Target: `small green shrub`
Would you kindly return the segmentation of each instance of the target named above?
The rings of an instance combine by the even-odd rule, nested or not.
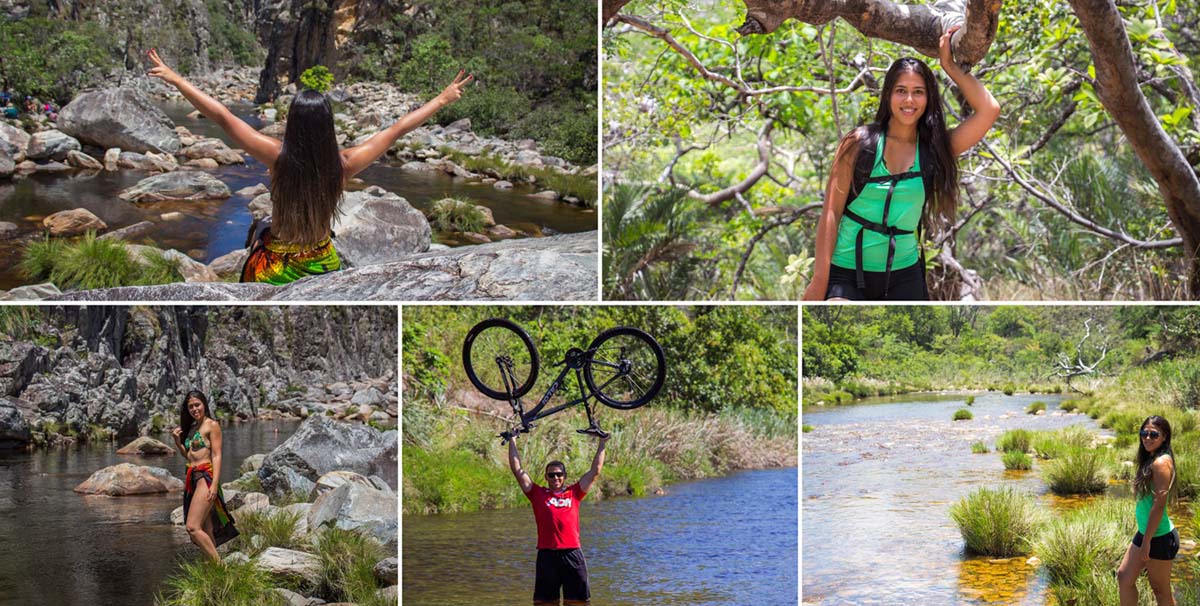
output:
[[[183,562],[177,575],[167,579],[164,583],[166,590],[155,599],[156,606],[190,606],[220,604],[224,606],[286,606],[286,601],[274,589],[274,583],[269,574],[252,562],[241,563],[230,561],[215,563],[201,561],[197,562]]]
[[[1009,383],[1003,387],[1003,393],[1008,396],[1012,396],[1015,393],[1016,389],[1013,384]]]
[[[483,229],[486,221],[484,213],[468,200],[448,198],[435,202],[431,208],[431,219],[438,229],[451,232],[478,232]]]
[[[289,549],[297,549],[303,541],[297,540],[294,535],[301,516],[300,512],[276,510],[274,513],[263,510],[244,513],[238,516],[237,523],[240,531],[239,542],[243,552],[252,557],[269,547],[277,547]],[[251,538],[258,536],[261,539],[256,541]]]
[[[1021,494],[1010,488],[993,489],[981,488],[962,498],[950,507],[950,517],[956,524],[969,550],[977,554],[1001,557],[1007,557],[1029,554],[1031,540],[1040,524],[1040,514],[1035,497]]]
[[[973,414],[969,410],[965,409],[959,409],[954,412],[953,417],[953,421],[965,420],[969,420],[973,419]]]
[[[1059,408],[1065,412],[1070,412],[1075,411],[1079,404],[1077,400],[1072,399],[1068,399],[1061,402]]]
[[[1046,410],[1046,406],[1045,402],[1039,401],[1035,401],[1028,406],[1025,410],[1026,414],[1036,414],[1039,412],[1043,412]]]
[[[965,402],[967,406],[973,406],[974,403],[976,399],[975,395],[971,395],[966,398],[966,402]]]
[[[803,433],[807,433],[812,432],[815,428],[811,425],[806,424],[802,425],[802,431]]]
[[[996,444],[997,450],[1006,451],[1014,451],[1025,452],[1029,451],[1033,436],[1033,432],[1025,429],[1013,429],[1005,432],[1001,435]]]
[[[1002,460],[1006,470],[1030,470],[1032,467],[1032,460],[1026,452],[1012,451],[1005,451],[1002,455]]]
[[[1104,458],[1099,451],[1091,449],[1072,449],[1065,456],[1051,461],[1043,467],[1043,479],[1053,493],[1063,495],[1102,493],[1107,486],[1108,478],[1104,470]]]
[[[334,80],[332,73],[324,65],[314,65],[303,72],[300,77],[300,82],[303,87],[311,89],[323,94],[327,93],[331,90]]]
[[[971,449],[972,453],[977,454],[985,454],[989,452],[989,449],[986,443],[982,441],[978,441],[971,444]]]
[[[183,281],[177,263],[150,252],[145,253],[141,260],[135,259],[122,241],[97,239],[94,232],[90,232],[72,244],[49,238],[29,244],[26,248],[21,264],[22,271],[26,277],[37,280],[47,279],[63,290],[107,288],[137,285],[159,284]]]
[[[1129,544],[1129,504],[1125,500],[1104,498],[1086,505],[1048,523],[1034,540],[1033,549],[1039,556],[1053,583],[1081,587],[1088,583],[1088,577],[1095,572],[1106,572],[1116,570]]]
[[[319,592],[330,601],[343,602],[352,602],[365,606],[382,606],[386,603],[377,594],[379,586],[373,573],[375,564],[385,557],[384,548],[373,540],[354,531],[331,527],[323,529],[316,541],[316,551],[321,563]]]

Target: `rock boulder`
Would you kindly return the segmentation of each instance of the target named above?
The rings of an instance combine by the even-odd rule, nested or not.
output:
[[[74,492],[85,494],[99,494],[111,496],[125,496],[143,494],[182,492],[184,488],[182,480],[174,477],[166,470],[161,468],[135,465],[123,463],[102,469],[94,473],[84,482],[75,487]]]
[[[28,133],[21,129],[11,125],[4,121],[0,121],[0,149],[4,150],[15,162],[22,162],[25,158],[25,150],[28,145],[30,137]]]
[[[377,475],[394,480],[397,475],[397,441],[395,432],[381,432],[369,426],[335,421],[324,416],[314,416],[307,419],[290,438],[266,456],[258,473],[264,491],[273,498],[298,493],[304,495],[311,494],[320,476],[335,470],[352,471],[366,476]]]
[[[49,231],[51,236],[67,237],[81,235],[89,231],[99,232],[107,229],[107,224],[90,211],[84,208],[74,209],[56,212],[49,215],[43,219],[43,226]]]
[[[36,133],[31,136],[25,150],[27,159],[34,160],[52,160],[62,162],[71,150],[78,151],[82,148],[80,142],[74,138],[60,131],[54,130],[49,130]]]
[[[119,147],[124,150],[139,152],[175,153],[180,150],[181,145],[173,123],[153,102],[146,94],[131,88],[116,88],[80,94],[61,110],[58,119],[58,128],[86,143],[103,148]]]
[[[164,443],[147,436],[141,436],[118,450],[117,454],[134,455],[169,455],[174,452],[174,448]]]
[[[230,189],[220,180],[207,173],[198,171],[182,171],[152,176],[142,180],[132,187],[123,191],[118,195],[121,199],[131,202],[154,202],[168,200],[224,199],[232,196]]]
[[[15,405],[6,399],[0,398],[0,449],[23,447],[31,441],[31,433],[29,425]]]
[[[427,220],[403,198],[378,187],[371,187],[359,192],[350,192],[346,194],[341,206],[343,214],[332,226],[336,236],[334,243],[340,255],[354,266],[370,265],[398,260],[416,253],[427,251],[431,242],[431,229]]]
[[[397,541],[398,523],[396,513],[396,496],[393,492],[379,490],[356,483],[346,483],[319,496],[313,503],[307,517],[309,530],[327,526],[348,530],[355,530],[375,539],[385,546],[393,546]]]

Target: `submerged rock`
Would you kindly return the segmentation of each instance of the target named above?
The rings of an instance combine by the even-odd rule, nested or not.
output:
[[[154,223],[147,221],[140,221],[140,222],[118,229],[105,233],[97,238],[102,239],[132,241],[143,239],[148,237],[154,228]]]
[[[426,252],[400,261],[352,268],[320,276],[309,277],[284,286],[227,283],[175,284],[65,292],[58,300],[93,301],[203,300],[220,301],[248,301],[253,300],[338,301],[375,300],[399,301],[452,300],[596,300],[598,296],[596,280],[598,260],[596,231],[539,238],[531,238]]]
[[[182,171],[152,176],[140,181],[134,186],[123,191],[118,195],[121,199],[132,202],[154,202],[168,200],[224,199],[232,196],[230,189],[220,180],[207,173],[196,171]]]
[[[103,148],[117,147],[137,152],[176,153],[182,147],[172,121],[146,94],[131,88],[116,88],[80,94],[60,111],[57,124],[63,131],[86,143]]]
[[[141,436],[118,450],[117,454],[136,455],[168,455],[173,454],[174,448],[162,442],[147,436]]]
[[[74,492],[86,494],[101,494],[111,496],[121,496],[175,492],[182,492],[184,488],[183,483],[180,479],[173,476],[166,469],[122,463],[114,466],[104,468],[94,473],[84,482],[75,487]]]

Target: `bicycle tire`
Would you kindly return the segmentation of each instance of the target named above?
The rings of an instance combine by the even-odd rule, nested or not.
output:
[[[617,327],[603,332],[594,339],[588,349],[588,356],[584,366],[584,378],[588,387],[598,400],[609,407],[627,410],[643,406],[655,397],[665,382],[666,370],[665,357],[661,347],[654,338],[640,329],[629,327]],[[622,361],[632,365],[627,373],[617,370]],[[597,374],[602,381],[597,385]],[[618,348],[616,352],[610,351],[614,347]]]
[[[505,354],[514,358],[514,379],[520,384],[510,396],[517,399],[529,392],[536,382],[539,370],[539,358],[538,353],[530,337],[520,326],[506,319],[494,318],[478,322],[468,333],[463,343],[462,356],[465,371],[472,384],[488,397],[499,400],[509,400],[510,395],[506,390],[499,368],[495,361],[496,355]]]

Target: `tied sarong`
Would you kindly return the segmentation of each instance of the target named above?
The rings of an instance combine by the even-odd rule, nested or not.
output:
[[[330,238],[326,238],[314,246],[305,246],[280,242],[271,237],[269,230],[265,230],[259,241],[252,249],[243,267],[240,282],[264,282],[276,285],[283,285],[307,276],[323,274],[341,269],[341,262]]]
[[[226,507],[220,487],[216,486],[217,498],[210,510],[215,545],[219,546],[239,535],[233,520]],[[188,465],[185,478],[184,511],[184,518],[186,522],[197,483],[203,480],[207,483],[209,490],[214,490],[211,463],[206,462],[196,465]]]

